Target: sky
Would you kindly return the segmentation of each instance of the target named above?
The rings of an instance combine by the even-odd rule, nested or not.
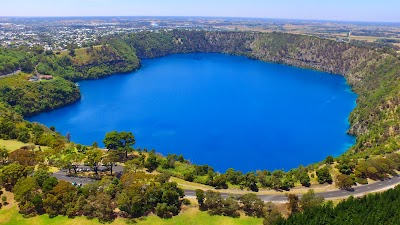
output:
[[[321,20],[356,21],[385,22],[400,22],[400,0],[306,0],[0,0],[0,16],[41,16],[45,17],[64,16],[196,16],[219,17],[246,17],[269,18],[302,19]]]

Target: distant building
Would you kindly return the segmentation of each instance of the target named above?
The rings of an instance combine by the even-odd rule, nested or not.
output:
[[[52,80],[53,78],[53,76],[51,75],[40,75],[40,79],[48,80]]]

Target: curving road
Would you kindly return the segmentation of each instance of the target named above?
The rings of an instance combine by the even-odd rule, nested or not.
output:
[[[385,190],[392,188],[400,184],[400,176],[396,176],[385,180],[376,182],[371,184],[356,186],[353,191],[339,190],[330,191],[318,193],[315,194],[321,196],[327,199],[339,199],[348,197],[352,195],[355,196],[359,196],[378,191]],[[66,170],[60,171],[53,174],[57,179],[62,180],[69,182],[75,182],[84,185],[95,181],[95,180],[88,178],[70,177],[66,176]],[[288,199],[282,194],[273,194],[269,195],[263,194],[259,194],[258,197],[264,201],[269,202],[284,202]],[[196,196],[194,190],[184,190],[186,197],[190,197],[195,198]],[[113,167],[113,171],[118,172],[123,172],[123,167],[119,166]],[[219,190],[223,198],[228,198],[231,194],[224,192],[223,190]],[[90,167],[83,167],[78,167],[86,169]],[[234,196],[240,196],[240,194],[234,194]],[[106,167],[100,167],[100,169],[104,169]],[[301,196],[301,194],[298,195]]]
[[[326,192],[316,193],[316,195],[324,197],[326,199],[339,199],[348,197],[352,195],[355,196],[361,196],[370,193],[389,189],[394,187],[400,184],[400,177],[396,176],[388,179],[370,184],[358,186],[354,187],[354,191],[338,190],[330,191]],[[282,194],[270,195],[262,195],[256,195],[264,201],[269,202],[269,201],[274,202],[282,202],[287,201],[287,197]],[[191,190],[185,190],[185,195],[188,197],[196,197],[195,191]],[[221,190],[221,195],[225,198],[231,195],[222,191]],[[301,194],[298,195],[301,196]],[[234,195],[237,196],[239,195]]]

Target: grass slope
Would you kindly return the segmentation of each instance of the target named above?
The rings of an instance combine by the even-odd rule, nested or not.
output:
[[[245,217],[237,218],[233,218],[221,216],[210,216],[207,212],[202,212],[195,208],[191,208],[171,219],[162,219],[156,216],[151,216],[135,224],[140,225],[217,225],[221,224],[228,225],[262,225],[262,219]],[[10,208],[0,210],[0,224],[5,225],[39,225],[43,224],[50,225],[96,225],[100,224],[97,219],[91,220],[81,217],[70,219],[67,217],[63,217],[59,216],[51,219],[46,215],[37,216],[32,218],[24,218],[18,211],[17,207],[14,206]],[[127,224],[127,220],[123,219],[117,219],[110,225],[123,225]]]
[[[4,147],[10,152],[20,149],[22,147],[31,145],[35,145],[35,150],[39,149],[38,148],[36,145],[32,143],[24,143],[17,140],[6,140],[0,139],[0,147]],[[46,146],[41,146],[41,149],[44,150],[50,148]]]

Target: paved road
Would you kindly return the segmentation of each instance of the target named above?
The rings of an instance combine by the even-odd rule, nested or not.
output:
[[[331,191],[320,193],[316,193],[316,195],[322,196],[326,199],[337,199],[349,197],[351,195],[355,196],[367,194],[371,192],[375,192],[381,190],[389,189],[394,186],[400,184],[400,177],[398,176],[386,180],[366,185],[358,186],[354,187],[354,191],[339,190]],[[275,195],[258,195],[258,197],[264,201],[269,202],[267,201],[276,202],[283,202],[288,199],[282,194],[277,194]],[[185,195],[188,197],[195,197],[195,191],[191,190],[185,190]],[[229,193],[224,193],[222,189],[221,194],[224,198],[229,197]]]
[[[362,195],[372,192],[388,189],[400,184],[400,176],[396,176],[385,180],[366,185],[356,186],[353,191],[339,190],[324,192],[315,194],[322,196],[326,199],[338,199],[348,197],[351,195],[355,196]],[[73,182],[80,183],[84,185],[96,181],[93,179],[88,178],[70,177],[66,177],[66,170],[65,170],[54,173],[55,177],[60,180],[64,180],[72,183]],[[269,201],[274,202],[283,202],[288,199],[282,194],[278,194],[266,195],[259,194],[258,197],[267,202]],[[185,190],[185,197],[196,197],[195,191],[191,190]],[[123,172],[123,166],[115,166],[112,171],[119,172]],[[225,199],[227,197],[231,194],[224,192],[224,190],[219,190],[221,194]],[[90,169],[86,166],[81,166],[78,168],[85,169]],[[105,167],[101,167],[98,169],[105,169]]]

